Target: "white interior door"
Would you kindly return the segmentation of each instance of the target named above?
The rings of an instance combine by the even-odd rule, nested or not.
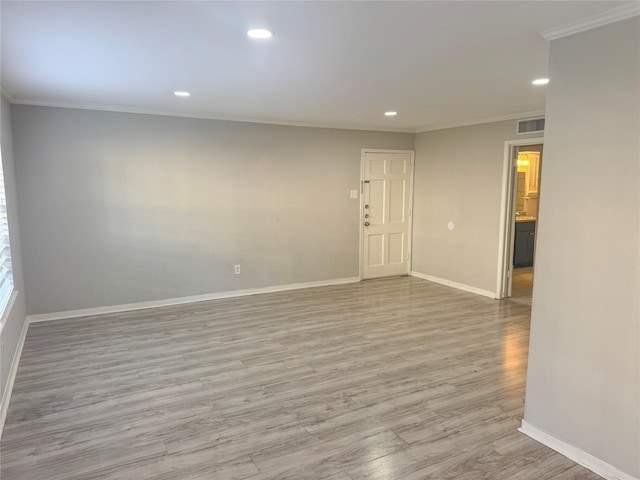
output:
[[[362,259],[362,279],[409,274],[410,261],[410,237],[412,193],[413,151],[397,151],[363,150],[362,164],[363,182],[361,209],[362,237],[361,251]]]

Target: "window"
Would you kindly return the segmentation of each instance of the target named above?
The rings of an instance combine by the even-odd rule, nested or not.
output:
[[[0,149],[0,314],[4,314],[6,308],[13,290],[13,276],[9,236],[9,230],[7,216],[7,211],[5,189],[4,175],[2,165],[2,158]]]

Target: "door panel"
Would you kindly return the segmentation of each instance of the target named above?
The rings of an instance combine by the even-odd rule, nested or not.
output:
[[[368,249],[368,254],[367,256],[369,266],[382,266],[384,261],[384,235],[369,235],[367,243]]]
[[[365,216],[368,212],[370,216],[368,220],[370,224],[383,224],[385,216],[386,196],[385,181],[376,181],[374,180],[369,182],[369,208],[366,209]]]
[[[403,159],[393,159],[390,163],[391,167],[390,168],[390,173],[393,174],[405,174],[406,172],[407,162]]]
[[[380,159],[372,159],[369,164],[368,172],[371,174],[384,174],[385,172],[386,163],[384,160]]]
[[[404,251],[404,235],[401,233],[390,233],[389,236],[388,263],[391,264],[395,264],[402,263],[403,259]]]
[[[362,258],[363,262],[362,269],[363,278],[370,278],[409,274],[409,240],[411,193],[411,180],[413,153],[405,151],[389,152],[365,151],[363,155],[363,182],[362,225],[363,231]]]
[[[389,200],[389,223],[400,223],[404,222],[405,206],[405,189],[406,185],[404,180],[390,180],[389,185],[390,185]]]

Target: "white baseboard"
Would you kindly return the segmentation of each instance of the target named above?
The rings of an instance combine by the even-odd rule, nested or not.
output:
[[[490,291],[467,285],[441,278],[430,275],[424,274],[419,272],[411,271],[410,275],[419,278],[451,287],[472,293],[480,295],[494,299],[497,298],[495,292]]]
[[[112,313],[116,313],[161,307],[178,305],[213,300],[293,290],[315,287],[360,282],[359,276],[343,278],[273,286],[251,289],[247,289],[175,298],[161,300],[92,308],[75,310],[42,314],[32,315],[28,317],[30,322],[38,322],[65,319],[93,316]]]
[[[6,383],[0,403],[0,437],[1,437],[7,414],[18,368],[22,352],[26,338],[29,325],[29,321],[28,317],[24,321],[23,326],[17,346],[13,356],[11,365]]]
[[[582,450],[566,443],[545,431],[538,428],[523,419],[521,427],[518,430],[531,438],[563,455],[573,461],[581,465],[608,480],[640,480],[628,474]]]

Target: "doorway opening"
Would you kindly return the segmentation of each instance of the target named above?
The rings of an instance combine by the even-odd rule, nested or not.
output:
[[[511,298],[513,302],[532,305],[533,281],[535,270],[535,248],[538,223],[538,211],[540,195],[540,175],[542,167],[543,147],[543,138],[505,142],[505,164],[503,184],[503,206],[501,216],[501,236],[497,292],[496,298]]]

